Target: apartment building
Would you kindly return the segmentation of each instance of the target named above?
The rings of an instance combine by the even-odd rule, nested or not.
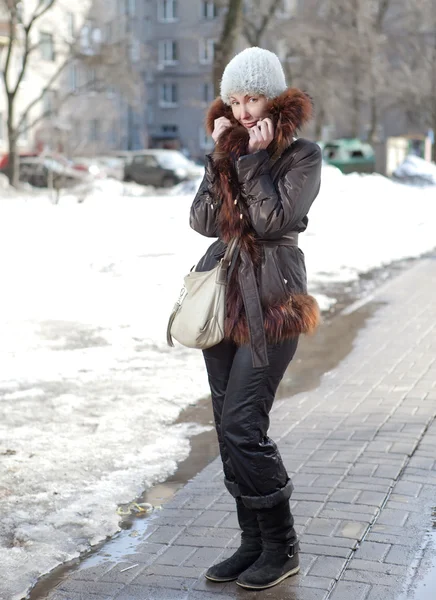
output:
[[[144,3],[133,0],[94,0],[78,36],[78,48],[77,57],[68,67],[63,80],[63,88],[71,97],[62,109],[62,118],[71,130],[67,152],[72,155],[88,155],[103,154],[116,149],[136,149],[145,147],[148,143],[147,131],[144,121],[144,78],[140,73],[146,58],[143,45],[140,39]]]
[[[90,0],[81,0],[73,4],[56,3],[42,16],[36,22],[31,31],[30,43],[35,49],[29,56],[27,68],[18,90],[15,107],[15,117],[18,122],[28,107],[32,105],[24,124],[26,130],[18,141],[19,152],[32,151],[41,147],[58,132],[62,130],[62,124],[57,120],[55,108],[61,96],[62,77],[56,77],[68,55],[73,26],[80,28],[90,5]],[[12,53],[9,74],[9,85],[14,85],[22,68],[24,37],[22,26],[18,25],[16,29],[16,36],[20,43],[16,44]],[[0,153],[5,153],[8,147],[7,138],[7,100],[3,82],[0,78]],[[9,16],[5,8],[0,14],[0,60],[4,65],[9,41]],[[22,4],[21,19],[27,24],[36,10],[40,11],[46,3],[39,0],[32,0]],[[41,117],[53,110],[53,117],[50,123]],[[50,89],[42,94],[50,81]]]
[[[56,2],[38,21],[33,28],[31,43],[35,46],[19,89],[16,104],[16,118],[20,119],[27,107],[40,97],[43,90],[50,83],[49,88],[33,106],[26,121],[29,128],[19,139],[19,152],[51,150],[64,152],[69,155],[91,155],[121,148],[142,148],[148,145],[144,106],[145,102],[144,90],[145,78],[141,73],[146,57],[141,40],[145,0],[79,0],[74,3]],[[7,152],[7,100],[3,84],[0,77],[0,154]],[[5,11],[0,17],[0,62],[5,60],[9,38],[8,15]],[[17,32],[22,42],[15,47],[9,80],[14,83],[21,68],[23,43],[23,36],[19,25]],[[34,10],[42,3],[38,0],[32,0],[25,4],[23,22],[27,23]]]
[[[210,0],[153,0],[147,2],[146,29],[146,36],[151,58],[145,74],[147,97],[146,111],[150,145],[161,147],[179,147],[185,150],[193,157],[201,157],[211,146],[211,139],[207,137],[204,126],[205,109],[215,97],[212,81],[212,68],[214,57],[214,46],[220,34],[222,18],[217,2]]]

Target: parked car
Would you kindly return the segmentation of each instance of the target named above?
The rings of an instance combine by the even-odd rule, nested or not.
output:
[[[82,172],[72,168],[50,157],[33,157],[25,158],[20,158],[19,177],[20,181],[26,182],[35,187],[43,188],[52,187],[57,189],[73,187],[78,184],[91,181],[92,177],[87,173]]]
[[[100,166],[106,173],[108,177],[116,179],[122,181],[124,180],[124,169],[125,161],[121,158],[113,156],[96,156],[95,159],[96,164]]]
[[[325,162],[338,168],[345,174],[354,172],[371,173],[375,171],[375,156],[374,151],[371,145],[363,142],[358,139],[339,139],[323,144],[322,155]]]
[[[133,156],[138,151],[125,151],[117,150],[119,151],[115,151],[111,152],[111,156],[118,158],[124,161],[125,163],[130,162]]]
[[[205,170],[188,159],[187,159],[184,154],[176,150],[154,149],[156,150],[145,150],[132,153],[130,159],[125,162],[124,177],[124,181],[133,181],[140,184],[168,188],[173,186],[183,181],[198,178]]]
[[[107,177],[107,173],[103,165],[99,163],[97,159],[93,157],[74,157],[72,160],[72,168],[77,170],[86,172],[93,176],[98,178],[102,178]]]
[[[6,153],[0,157],[0,171],[6,171],[8,167],[9,163],[9,155],[10,154]],[[21,161],[24,158],[32,157],[36,157],[39,155],[38,154],[34,152],[31,152],[27,153],[20,153],[19,157]]]

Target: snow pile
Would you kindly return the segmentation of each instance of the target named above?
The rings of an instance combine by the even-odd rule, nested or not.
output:
[[[436,199],[434,189],[409,187],[392,181],[380,175],[364,175],[354,174],[338,177],[334,174],[333,180],[329,177],[324,180],[321,192],[309,215],[309,229],[299,237],[306,256],[309,282],[314,287],[319,282],[356,280],[361,274],[404,258],[418,256],[433,249],[436,245],[433,230],[433,223],[436,216]]]
[[[396,179],[411,183],[415,183],[423,185],[436,185],[436,164],[423,159],[414,155],[408,155],[402,164],[394,171],[393,175]]]
[[[201,176],[200,178],[181,182],[181,183],[173,187],[171,191],[171,195],[181,195],[190,194],[194,195],[198,189],[201,183],[203,178]]]
[[[3,191],[8,190],[9,186],[9,182],[7,176],[1,173],[0,174],[0,190]]]
[[[81,203],[73,193],[65,194],[55,206],[47,194],[25,195],[0,203],[0,278],[3,287],[0,302],[0,462],[0,515],[0,598],[20,599],[38,576],[118,530],[117,507],[173,473],[177,463],[189,454],[189,437],[202,430],[192,424],[173,425],[180,411],[209,392],[201,353],[178,346],[169,350],[164,339],[167,319],[180,290],[184,276],[212,242],[189,229],[189,210],[193,194],[136,196],[137,189],[114,181],[101,181]],[[379,176],[344,175],[326,167],[323,173],[323,188],[311,211],[308,231],[299,238],[306,255],[310,293],[329,282],[356,280],[359,274],[401,258],[419,255],[434,248],[435,190],[406,187]],[[327,306],[333,299],[317,296]]]

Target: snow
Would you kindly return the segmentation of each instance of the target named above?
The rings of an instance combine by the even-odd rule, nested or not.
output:
[[[424,184],[436,185],[436,164],[425,160],[415,155],[408,155],[401,165],[394,171],[394,176],[399,179]]]
[[[205,429],[192,423],[174,424],[181,410],[209,393],[201,352],[180,347],[168,349],[165,339],[166,321],[181,288],[184,275],[212,242],[189,229],[188,218],[193,186],[158,195],[153,190],[114,181],[101,181],[85,193],[63,195],[57,205],[45,192],[19,193],[4,188],[0,192],[0,279],[2,286],[0,301],[0,474],[0,600],[20,600],[39,576],[119,530],[117,506],[139,496],[143,490],[167,478],[189,453],[189,438]],[[323,188],[311,211],[308,231],[299,238],[306,257],[310,292],[314,292],[324,309],[336,300],[325,295],[325,283],[355,281],[360,274],[402,258],[421,255],[435,246],[433,227],[436,215],[436,188],[410,188],[376,175],[344,175],[328,166],[323,171]],[[318,286],[323,286],[324,295],[316,294]]]

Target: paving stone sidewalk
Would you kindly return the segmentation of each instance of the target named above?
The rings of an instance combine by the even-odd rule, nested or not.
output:
[[[211,563],[230,555],[240,543],[233,500],[224,489],[220,461],[216,459],[172,498],[152,519],[146,535],[136,553],[117,563],[110,560],[95,567],[77,570],[47,596],[47,600],[225,600],[241,598],[283,600],[387,600],[399,598],[401,589],[411,583],[424,548],[427,530],[431,527],[431,509],[436,503],[436,303],[436,260],[429,258],[418,263],[383,287],[374,299],[378,307],[364,329],[358,334],[353,350],[335,371],[325,375],[318,389],[276,402],[272,415],[271,435],[278,443],[282,456],[295,485],[291,504],[301,539],[301,573],[276,587],[262,592],[246,592],[233,583],[214,584],[204,580],[204,572]]]

